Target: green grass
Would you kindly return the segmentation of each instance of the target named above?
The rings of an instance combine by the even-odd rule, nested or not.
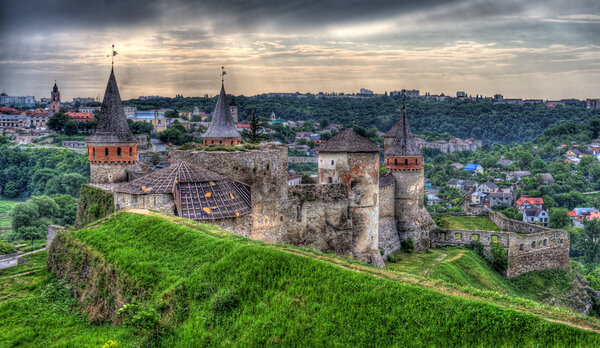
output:
[[[475,217],[461,216],[443,216],[441,219],[443,223],[440,227],[446,229],[472,230],[495,231],[501,231],[488,217],[482,216]]]
[[[42,347],[46,346],[79,347],[100,347],[110,339],[122,342],[135,342],[136,339],[132,329],[111,325],[90,325],[83,314],[77,312],[70,288],[63,282],[55,278],[45,267],[47,252],[43,251],[27,257],[32,261],[12,268],[0,270],[0,347]]]
[[[194,229],[171,222],[159,217],[121,213],[92,229],[83,229],[72,233],[72,237],[91,247],[95,253],[147,291],[152,305],[169,294],[177,293],[184,309],[178,312],[176,329],[166,332],[154,343],[167,347],[210,346],[220,345],[255,346],[274,344],[286,346],[579,346],[596,346],[600,344],[600,336],[594,333],[543,320],[528,314],[481,301],[445,295],[435,291],[338,267],[328,262],[287,252],[236,236],[219,236],[206,227]],[[11,332],[5,327],[0,327],[0,333]]]
[[[567,303],[572,302],[568,299],[574,277],[568,271],[557,269],[530,272],[508,280],[501,274],[497,272],[482,258],[472,250],[459,247],[447,247],[432,250],[422,253],[406,253],[402,252],[394,254],[399,258],[399,262],[386,264],[389,270],[396,272],[407,272],[415,275],[433,279],[437,279],[463,287],[469,287],[480,290],[491,291],[510,296],[529,299],[538,302],[545,302],[552,299]]]

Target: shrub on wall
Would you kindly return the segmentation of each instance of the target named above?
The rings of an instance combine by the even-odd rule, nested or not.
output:
[[[412,239],[406,239],[401,242],[401,249],[406,252],[412,253],[413,252],[415,247]]]
[[[77,214],[76,227],[80,228],[94,221],[104,217],[114,212],[114,201],[112,192],[107,191],[88,185],[82,185]]]
[[[507,253],[501,243],[492,243],[490,247],[490,262],[493,268],[499,271],[506,271],[508,264],[508,258]]]

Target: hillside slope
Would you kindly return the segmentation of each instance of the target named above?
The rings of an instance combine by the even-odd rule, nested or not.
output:
[[[52,246],[49,264],[57,273],[73,282],[73,289],[78,293],[80,304],[96,319],[120,321],[113,311],[123,303],[137,303],[140,309],[134,314],[143,316],[161,313],[157,326],[142,327],[145,339],[164,346],[212,345],[216,344],[257,345],[280,343],[284,345],[470,345],[591,346],[600,344],[600,337],[597,333],[541,319],[531,314],[540,313],[554,320],[568,321],[572,324],[597,330],[600,324],[570,315],[553,311],[527,301],[510,301],[498,296],[490,296],[489,301],[473,300],[478,296],[440,285],[436,291],[407,283],[428,283],[417,278],[405,277],[339,258],[285,246],[271,246],[218,231],[212,227],[173,217],[118,213],[94,227],[59,234]],[[499,306],[502,301],[529,313]],[[437,291],[446,291],[460,296],[451,296]],[[105,311],[104,317],[90,312]]]

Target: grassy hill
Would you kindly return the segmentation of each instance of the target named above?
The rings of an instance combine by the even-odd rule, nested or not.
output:
[[[43,266],[25,275],[9,278],[6,270],[0,271],[0,341],[9,346],[27,345],[36,346],[75,342],[74,346],[98,346],[110,339],[120,340],[122,346],[147,345],[177,347],[225,345],[342,346],[596,346],[600,344],[600,323],[529,301],[512,298],[493,292],[469,290],[394,270],[381,270],[354,261],[288,246],[268,245],[219,231],[212,227],[173,217],[120,213],[80,231],[58,234],[48,263],[64,275],[70,275],[70,285],[55,279]],[[88,317],[103,317],[92,311],[111,311],[121,301],[128,303],[125,316],[107,316],[97,324],[88,324],[81,313],[72,309],[77,301]],[[71,292],[79,294],[76,299],[65,295]],[[21,272],[17,267],[9,272]]]

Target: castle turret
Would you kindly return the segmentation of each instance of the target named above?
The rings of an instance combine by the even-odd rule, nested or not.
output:
[[[336,183],[342,183],[348,190],[349,212],[352,222],[352,231],[353,257],[370,263],[379,267],[383,267],[383,260],[378,249],[379,241],[379,206],[378,201],[379,179],[379,147],[365,138],[357,134],[351,129],[345,129],[318,148],[319,184]]]
[[[116,183],[126,181],[128,169],[134,169],[137,162],[137,139],[131,131],[127,122],[113,69],[111,71],[100,112],[97,117],[98,123],[95,132],[87,139],[88,149],[88,158],[90,165],[90,180],[92,184],[101,184]]]
[[[60,93],[58,89],[56,81],[51,92],[51,102],[49,108],[49,115],[53,115],[59,112],[60,108]]]
[[[385,150],[385,165],[391,172],[395,180],[395,213],[396,227],[401,240],[410,239],[414,242],[416,251],[424,251],[429,249],[429,229],[435,226],[429,214],[424,207],[424,180],[423,157],[414,139],[407,117],[405,107],[403,107],[402,117],[392,128],[388,133],[393,132],[394,136],[393,141],[387,136],[388,143]]]
[[[203,145],[237,145],[241,143],[241,136],[235,124],[227,101],[227,97],[225,92],[223,82],[222,87],[214,110],[211,123],[207,130],[203,135]]]
[[[233,120],[234,124],[238,123],[238,105],[234,97],[232,95],[231,101],[229,105],[230,112]]]

